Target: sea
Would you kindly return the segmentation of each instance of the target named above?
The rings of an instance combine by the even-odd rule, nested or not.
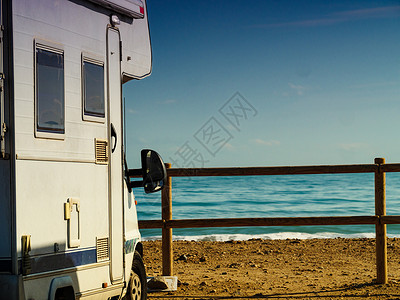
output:
[[[256,176],[208,177],[178,177],[172,178],[172,201],[173,219],[251,218],[258,217],[299,217],[322,216],[370,216],[375,215],[374,201],[374,174],[367,173],[363,174],[339,174]],[[259,227],[205,228],[193,228],[173,229],[173,240],[214,241],[259,239],[300,239],[323,238],[375,238],[375,225],[347,225],[331,226],[291,226]],[[161,220],[161,193],[146,194],[140,189],[135,189],[135,196],[139,220]],[[400,173],[386,173],[386,197],[387,215],[400,215]],[[161,239],[161,229],[142,229],[141,233],[144,240],[154,240]],[[388,237],[400,237],[400,225],[387,225]]]

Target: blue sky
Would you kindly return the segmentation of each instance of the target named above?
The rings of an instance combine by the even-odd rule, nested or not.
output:
[[[139,151],[145,147],[158,151],[166,162],[172,162],[175,167],[252,166],[371,163],[375,157],[385,157],[388,162],[400,162],[400,81],[400,1],[244,1],[228,0],[204,1],[182,0],[147,0],[153,55],[153,71],[151,77],[126,84],[123,90],[126,101],[128,159],[131,168],[140,165]]]

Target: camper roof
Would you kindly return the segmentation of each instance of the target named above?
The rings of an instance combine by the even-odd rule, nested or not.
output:
[[[140,0],[88,0],[90,1],[98,4],[114,11],[130,17],[138,19],[139,18],[143,18],[144,16],[144,5],[142,1]]]

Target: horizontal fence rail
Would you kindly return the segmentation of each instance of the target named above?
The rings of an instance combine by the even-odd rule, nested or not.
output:
[[[229,227],[274,226],[303,226],[326,225],[375,225],[376,231],[376,257],[377,283],[387,283],[387,247],[386,224],[400,224],[400,216],[386,216],[386,172],[400,172],[400,164],[385,164],[385,158],[376,158],[373,164],[335,165],[299,166],[255,167],[211,168],[171,168],[171,164],[166,164],[167,170],[167,181],[161,195],[162,220],[142,220],[138,222],[141,229],[162,228],[163,275],[172,275],[173,271],[172,261],[172,228]],[[253,176],[276,175],[323,174],[338,174],[341,173],[375,173],[375,216],[340,216],[318,217],[296,217],[274,218],[235,218],[213,219],[184,219],[176,220],[172,219],[172,177],[222,176]]]
[[[169,228],[189,228],[236,227],[272,226],[301,226],[324,225],[374,225],[382,223],[379,216],[344,216],[342,217],[298,217],[276,218],[235,218],[213,219],[191,219],[169,220],[164,222],[161,220],[155,220],[139,221],[139,227],[142,229]]]
[[[372,173],[377,171],[379,166],[376,164],[362,164],[358,165],[331,165],[309,166],[289,166],[267,167],[248,167],[226,168],[174,168],[168,169],[168,176],[175,177],[211,176],[250,176],[273,175],[289,175],[312,174],[325,174],[348,173]]]
[[[170,177],[197,177],[204,176],[202,177],[211,176],[251,176],[274,175],[290,175],[313,174],[325,174],[368,173],[375,173],[380,169],[384,172],[400,172],[400,163],[396,163],[394,164],[363,164],[341,165],[327,165],[305,166],[287,166],[265,167],[233,167],[211,168],[167,168],[167,175]],[[134,175],[130,178],[137,178],[141,175]]]

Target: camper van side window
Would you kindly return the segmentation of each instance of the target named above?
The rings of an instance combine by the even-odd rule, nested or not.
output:
[[[55,52],[38,48],[36,48],[36,108],[36,114],[37,130],[45,132],[64,133],[65,128],[64,123],[64,58],[62,52]]]
[[[105,117],[105,104],[104,81],[104,67],[102,63],[94,63],[83,60],[82,72],[83,74],[83,96],[84,114],[88,116],[98,117],[103,118]]]

